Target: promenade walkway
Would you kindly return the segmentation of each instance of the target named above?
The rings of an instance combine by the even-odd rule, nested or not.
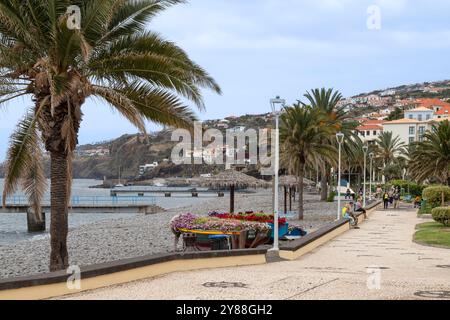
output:
[[[399,211],[378,211],[371,216],[370,220],[361,225],[361,229],[352,230],[296,261],[281,262],[258,266],[197,271],[171,274],[161,277],[124,285],[102,289],[71,297],[75,299],[229,299],[291,299],[295,300],[312,299],[431,299],[435,298],[450,299],[450,250],[421,246],[412,241],[416,225],[425,221],[416,217],[416,211],[403,206]]]

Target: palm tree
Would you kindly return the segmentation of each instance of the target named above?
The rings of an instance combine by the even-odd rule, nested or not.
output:
[[[399,120],[405,118],[405,113],[403,109],[398,107],[389,115],[389,117],[385,120],[390,121]]]
[[[343,98],[342,94],[338,91],[334,91],[334,89],[313,89],[304,95],[308,102],[307,104],[319,110],[327,116],[326,124],[330,129],[329,136],[321,142],[334,146],[338,145],[334,134],[340,132],[344,133],[346,143],[343,148],[348,148],[351,144],[355,150],[357,141],[361,140],[355,132],[355,128],[359,125],[353,121],[348,121],[347,115],[345,111],[345,107],[338,108],[338,104]],[[324,201],[328,198],[328,184],[330,177],[330,167],[337,161],[334,159],[324,159],[321,163],[321,200]]]
[[[377,151],[376,150],[377,155],[381,160],[383,164],[383,170],[386,170],[387,166],[392,164],[396,158],[406,153],[406,146],[401,140],[399,136],[395,137],[394,138],[393,133],[388,131],[388,132],[382,132],[376,141]],[[385,179],[385,175],[383,175],[383,179]]]
[[[424,137],[424,141],[412,145],[410,165],[410,172],[413,178],[421,182],[434,178],[438,179],[442,183],[450,186],[450,122],[447,120],[433,127],[431,131],[427,131]]]
[[[323,125],[327,120],[326,116],[320,110],[311,108],[310,106],[302,106],[299,102],[292,107],[287,107],[281,117],[280,137],[281,143],[281,160],[285,167],[292,173],[296,174],[299,178],[299,219],[303,221],[304,215],[303,193],[304,183],[305,169],[307,165],[311,165],[319,161],[323,158],[330,158],[336,155],[336,149],[331,145],[321,143],[330,135],[330,127]]]
[[[32,0],[24,1],[0,0],[0,103],[29,95],[34,103],[12,137],[7,159],[7,168],[3,199],[14,192],[23,178],[23,184],[37,215],[43,192],[43,177],[40,148],[41,140],[51,159],[51,246],[50,271],[67,268],[69,261],[67,249],[68,217],[72,155],[78,141],[78,134],[82,117],[81,107],[88,98],[97,98],[105,101],[145,134],[146,120],[175,127],[191,127],[195,115],[182,99],[192,101],[200,110],[205,108],[200,88],[208,88],[220,94],[220,89],[216,82],[179,47],[151,31],[144,30],[154,16],[168,7],[185,1],[182,0]],[[68,21],[73,18],[67,7],[77,5],[81,12],[81,28],[72,27]]]

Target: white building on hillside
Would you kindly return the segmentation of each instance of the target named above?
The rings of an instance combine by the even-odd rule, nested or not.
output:
[[[424,107],[419,107],[405,112],[405,118],[411,120],[423,121],[427,121],[433,119],[434,117],[434,111],[428,108]]]
[[[367,123],[361,125],[357,128],[358,134],[360,138],[364,143],[373,144],[374,144],[383,131],[383,126],[380,124],[373,124]]]
[[[139,173],[141,176],[145,174],[145,173],[158,167],[158,162],[153,162],[152,164],[148,164],[140,166],[139,169]]]
[[[401,142],[402,142],[406,145],[419,141],[423,141],[423,137],[426,132],[431,126],[430,120],[428,121],[418,121],[420,120],[405,118],[407,119],[403,119],[387,122],[386,121],[383,125],[384,132],[392,132],[394,137],[400,137]]]

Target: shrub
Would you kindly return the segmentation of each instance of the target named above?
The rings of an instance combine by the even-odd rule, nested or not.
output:
[[[423,198],[434,208],[442,206],[444,203],[450,200],[450,187],[444,186],[432,186],[434,187],[429,187],[423,190]]]
[[[425,187],[424,185],[420,185],[416,183],[410,181],[400,180],[394,180],[389,183],[390,186],[400,187],[402,189],[407,193],[408,193],[413,197],[421,196]]]
[[[450,224],[450,207],[437,207],[432,210],[432,215],[434,220],[439,223],[443,224],[445,226],[449,226]]]
[[[331,203],[334,202],[336,195],[337,195],[336,192],[332,191],[332,193],[331,191],[327,199],[327,202]]]

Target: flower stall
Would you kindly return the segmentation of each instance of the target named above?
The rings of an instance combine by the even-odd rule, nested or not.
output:
[[[273,240],[274,232],[273,233],[274,226],[274,215],[261,212],[261,213],[248,212],[244,213],[232,214],[227,213],[223,214],[213,212],[209,214],[211,217],[215,217],[221,219],[226,219],[224,220],[230,219],[251,222],[267,223],[270,227],[271,231],[271,237]],[[289,233],[289,224],[286,218],[278,218],[279,226],[279,233],[280,239]]]
[[[181,235],[195,235],[195,245],[196,249],[203,250],[211,249],[211,238],[217,236],[223,236],[228,238],[231,242],[231,249],[255,248],[270,241],[270,235],[271,229],[268,223],[255,221],[248,221],[244,219],[225,219],[212,216],[202,217],[192,214],[183,214],[173,218],[170,224],[171,229],[176,237],[176,243]]]

